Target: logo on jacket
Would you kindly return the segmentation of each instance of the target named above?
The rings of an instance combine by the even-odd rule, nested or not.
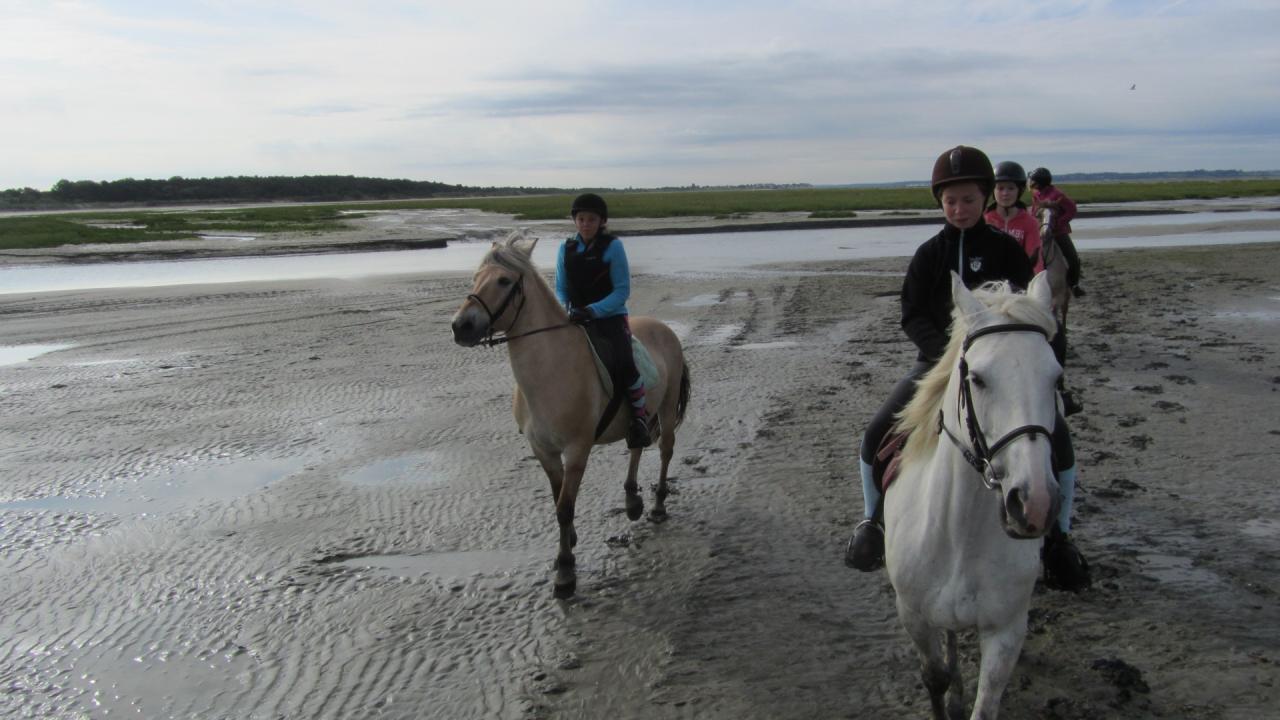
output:
[[[983,259],[980,257],[971,257],[969,264],[971,271],[975,272],[980,272],[983,266]]]

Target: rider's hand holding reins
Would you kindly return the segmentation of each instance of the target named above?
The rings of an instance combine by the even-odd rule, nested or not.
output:
[[[594,313],[588,308],[575,307],[570,309],[569,314],[569,318],[570,322],[581,325],[586,324],[594,319]]]

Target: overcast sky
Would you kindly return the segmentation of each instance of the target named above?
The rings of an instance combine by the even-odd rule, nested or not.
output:
[[[935,156],[958,143],[977,145],[993,157],[1064,172],[1208,169],[1280,170],[1280,4],[1276,0],[1180,1],[933,2],[929,0],[762,2],[756,0],[596,2],[506,0],[394,1],[151,0],[121,1],[0,0],[0,187],[48,188],[57,180],[263,175],[348,174],[484,185],[641,187],[779,182],[849,183],[926,179]]]

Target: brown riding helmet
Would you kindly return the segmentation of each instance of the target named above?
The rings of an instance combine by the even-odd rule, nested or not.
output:
[[[963,181],[974,181],[983,189],[985,196],[989,197],[994,190],[995,180],[993,167],[987,155],[977,148],[960,145],[941,154],[936,161],[933,168],[931,187],[935,200],[939,202],[942,189],[947,185]]]

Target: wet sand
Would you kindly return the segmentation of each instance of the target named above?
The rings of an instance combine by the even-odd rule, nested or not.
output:
[[[18,717],[421,718],[925,718],[928,704],[884,574],[859,574],[840,563],[844,541],[861,508],[854,479],[857,433],[914,356],[896,321],[904,258],[775,268],[769,273],[636,278],[632,310],[670,321],[685,342],[694,385],[689,415],[679,434],[667,523],[629,522],[623,513],[625,452],[612,446],[593,453],[578,510],[579,595],[568,603],[553,600],[549,579],[557,532],[546,482],[510,417],[511,378],[503,350],[459,349],[447,324],[470,282],[439,275],[0,296],[0,345],[76,344],[0,370],[0,715]],[[1280,707],[1280,514],[1273,483],[1280,452],[1280,245],[1086,252],[1088,296],[1073,305],[1069,379],[1088,407],[1071,420],[1081,467],[1075,534],[1094,565],[1095,588],[1078,596],[1037,589],[1028,641],[1003,705],[1010,718],[1259,718]],[[656,453],[647,453],[640,474],[646,490],[656,479]],[[975,648],[966,638],[966,674],[972,694]]]

